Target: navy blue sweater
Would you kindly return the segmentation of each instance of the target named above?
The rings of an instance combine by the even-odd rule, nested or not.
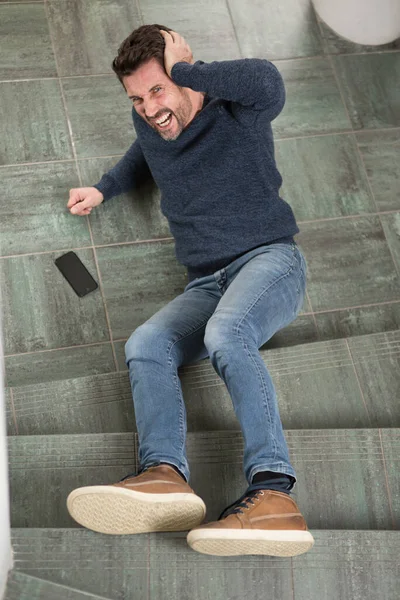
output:
[[[175,141],[165,141],[133,108],[132,115],[137,138],[125,155],[101,180],[95,187],[103,193],[105,200],[135,188],[144,177],[152,175],[161,192],[161,210],[168,220],[174,240],[177,260],[187,267],[189,280],[215,272],[249,250],[268,243],[279,241],[290,242],[299,231],[291,206],[278,196],[282,180],[275,163],[271,122],[282,110],[285,100],[283,81],[277,68],[267,60],[254,58],[206,63],[199,61],[192,64],[181,62],[174,65],[170,76],[177,85],[206,93],[202,109]]]

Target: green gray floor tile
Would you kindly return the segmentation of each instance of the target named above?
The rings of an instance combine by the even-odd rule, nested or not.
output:
[[[0,107],[0,164],[8,164],[26,162],[34,162],[72,158],[72,153],[67,124],[58,81],[54,80],[40,80],[42,81],[6,82],[0,83],[0,96],[2,100]]]
[[[394,531],[312,531],[316,543],[308,553],[291,559],[263,556],[220,557],[201,554],[190,549],[186,542],[186,532],[128,536],[106,536],[86,530],[12,529],[12,537],[18,568],[24,573],[49,580],[55,583],[77,587],[89,593],[105,595],[113,599],[136,600],[146,597],[156,600],[172,597],[182,600],[208,600],[212,598],[244,598],[249,589],[258,591],[257,597],[263,597],[268,589],[268,598],[284,600],[293,598],[293,582],[295,598],[305,600],[316,597],[322,600],[353,600],[357,598],[372,600],[378,596],[384,600],[397,600],[397,575],[400,534]],[[293,570],[289,581],[288,570]]]
[[[400,163],[399,159],[400,151],[400,129],[395,129],[376,132],[358,132],[356,135],[357,140],[365,165],[378,210],[382,211],[400,210]]]
[[[355,129],[367,129],[393,127],[400,126],[400,105],[399,101],[400,87],[400,52],[383,53],[359,55],[335,56],[333,59],[343,92],[350,118]]]
[[[281,418],[285,428],[295,429],[359,427],[369,427],[371,422],[362,398],[353,364],[345,340],[336,340],[307,345],[306,349],[302,346],[265,351],[261,354],[270,374],[276,389]],[[239,429],[239,423],[235,416],[228,390],[208,360],[183,367],[179,370],[184,397],[186,401],[188,414],[191,413],[190,423],[192,430],[212,431],[230,429]],[[374,421],[375,427],[380,420],[377,415]],[[400,425],[400,415],[397,415],[397,425]],[[391,426],[396,426],[395,418]]]
[[[72,161],[65,163],[57,163],[7,167],[1,169],[2,187],[2,194],[0,198],[0,220],[2,224],[2,231],[0,239],[0,256],[6,255],[54,250],[75,247],[89,246],[91,242],[87,219],[72,216],[66,206],[68,201],[70,188],[79,187],[79,181],[75,165]]]
[[[400,396],[400,382],[398,374],[400,367],[400,331],[394,331],[370,336],[352,338],[348,340],[349,347],[356,369],[360,386],[364,397],[369,415],[374,426],[383,427],[396,427],[400,422],[400,405],[398,400]]]
[[[379,432],[371,429],[285,430],[290,456],[297,475],[297,482],[293,492],[293,497],[306,518],[309,528],[360,529],[392,529],[393,525]],[[8,437],[9,447],[11,497],[11,521],[13,527],[77,527],[67,512],[65,501],[69,493],[76,487],[114,483],[127,474],[136,472],[137,437],[134,433]],[[241,432],[221,431],[187,433],[187,454],[191,472],[190,484],[207,505],[207,521],[216,519],[222,510],[243,494],[247,487],[243,472],[243,441]]]
[[[226,557],[205,555],[193,551],[186,542],[185,535],[177,533],[150,534],[149,570],[150,600],[163,600],[170,595],[180,600],[205,600],[226,598],[230,600],[250,597],[259,599],[280,600],[292,598],[292,586],[291,559],[263,556],[236,556]]]
[[[329,60],[325,58],[319,57],[310,59],[280,61],[275,63],[283,77],[286,90],[286,103],[282,112],[273,123],[273,128],[276,138],[281,138],[347,130],[351,128]]]
[[[400,427],[398,365],[400,358],[400,334],[395,331],[371,336],[362,336],[347,340],[337,340],[261,352],[276,389],[280,413],[284,428],[295,429],[319,429],[375,427]],[[9,435],[25,435],[99,433],[136,431],[132,396],[128,372],[125,365],[125,372],[104,374],[16,387],[6,391],[7,424]],[[178,369],[186,406],[188,431],[240,430],[240,426],[233,409],[232,401],[225,385],[218,376],[207,359]]]
[[[313,530],[315,545],[309,552],[289,560],[284,558],[260,556],[225,557],[201,555],[190,550],[181,534],[150,534],[150,583],[152,600],[162,600],[170,589],[177,598],[188,600],[192,597],[201,600],[212,598],[244,598],[250,594],[255,598],[287,599],[298,598],[305,600],[316,597],[321,600],[345,600],[382,598],[388,600],[397,600],[397,577],[400,536],[398,532],[380,531],[333,531]],[[289,567],[292,572],[290,587],[287,574]]]
[[[357,44],[338,35],[323,21],[317,17],[318,22],[319,20],[320,29],[323,41],[323,46],[327,54],[343,54],[379,52],[396,50],[400,48],[400,39],[394,41],[386,44],[377,45],[371,46],[372,45]]]
[[[277,332],[267,343],[262,346],[262,349],[270,349],[296,345],[302,343],[306,344],[311,342],[318,341],[318,334],[313,317],[311,315],[299,316],[290,325]],[[308,301],[305,302],[308,306]]]
[[[193,0],[189,0],[183,3],[179,0],[169,0],[167,8],[163,0],[147,0],[140,3],[141,12],[143,16],[143,23],[156,23],[167,26],[176,31],[189,43],[195,60],[202,60],[206,62],[217,60],[228,60],[241,58],[228,8],[225,0],[204,0],[201,5]]]
[[[372,306],[362,306],[358,308],[352,308],[323,313],[319,313],[315,315],[315,319],[318,330],[319,339],[324,340],[360,335],[364,335],[400,329],[400,301],[391,303]]]
[[[40,4],[25,4],[23,11],[19,5],[0,5],[0,80],[42,77],[53,77],[57,76],[56,66],[53,54],[49,30],[44,5]]]
[[[279,3],[269,0],[228,0],[229,6],[243,56],[248,57],[266,58],[270,60],[295,57],[322,55],[321,38],[315,15],[308,0],[287,0]]]
[[[297,475],[297,481],[292,495],[306,519],[309,528],[338,529],[392,529],[393,525],[385,477],[383,458],[378,430],[368,429],[343,429],[339,430],[285,430],[290,458]],[[245,492],[247,486],[242,471],[243,442],[241,432],[220,432],[188,433],[187,448],[188,459],[191,470],[191,486],[203,499],[207,507],[207,521],[217,518],[222,510]]]
[[[56,584],[12,570],[9,575],[4,600],[55,600],[57,597],[57,600],[104,600],[100,596],[90,594],[74,589]]]
[[[5,411],[6,425],[7,435],[17,435],[18,433],[14,412],[12,397],[12,390],[5,387],[4,391],[4,395],[5,403],[4,402]]]
[[[283,184],[280,195],[289,202],[298,221],[376,212],[375,204],[371,196],[365,170],[360,160],[356,143],[352,135],[333,135],[291,140],[282,140],[276,143],[276,156],[277,164],[283,178]]]
[[[377,429],[350,429],[346,430],[313,430],[291,431],[287,435],[289,451],[298,477],[299,484],[293,495],[306,517],[310,527],[325,529],[393,529],[394,525],[391,510],[391,499],[387,488],[380,435]],[[326,490],[325,502],[321,502],[321,489]]]
[[[296,600],[309,600],[316,597],[320,600],[341,600],[370,599],[395,600],[398,596],[398,560],[400,541],[399,532],[389,531],[317,531],[313,534],[316,543],[310,552],[293,558],[293,575],[294,591]]]
[[[126,432],[136,430],[131,389],[127,373],[110,373],[105,374],[17,387],[12,390],[12,396],[16,423],[19,435],[86,433]],[[6,395],[6,407],[10,403],[9,429],[7,434],[14,435],[13,428],[14,419],[11,410],[11,397],[8,403]]]
[[[85,530],[47,529],[35,530],[13,529],[12,534],[12,542],[15,554],[17,569],[27,574],[104,597],[114,600],[140,600],[148,597],[148,536],[144,534],[129,536],[117,536],[105,535]]]
[[[106,75],[87,78],[83,77],[62,79],[62,85],[64,90],[67,108],[72,128],[72,135],[75,145],[78,158],[112,155],[125,153],[136,138],[131,115],[132,108],[131,103],[115,75]]]
[[[392,214],[381,215],[381,219],[389,247],[392,253],[394,262],[395,262],[398,271],[400,274],[400,211]]]
[[[299,239],[308,261],[308,292],[314,312],[398,300],[400,291],[399,278],[378,216],[355,217],[350,219],[313,222],[303,224]]]
[[[400,491],[399,468],[400,455],[399,451],[400,445],[400,439],[399,430],[392,428],[384,429],[381,432],[382,446],[385,459],[385,467],[391,499],[391,505],[395,529],[400,529]]]
[[[56,253],[48,253],[12,258],[5,258],[0,261],[0,280],[3,291],[3,308],[7,327],[5,331],[4,350],[5,354],[12,354],[99,342],[109,340],[109,336],[102,297],[99,288],[83,298],[79,298],[54,264],[54,260],[60,255]],[[92,249],[75,251],[78,256],[97,281],[98,278]],[[31,309],[26,310],[27,304]]]
[[[114,483],[129,473],[137,471],[135,434],[131,433],[94,434],[55,436],[18,436],[9,438],[10,483],[11,495],[11,521],[13,526],[22,527],[59,527],[78,527],[77,523],[70,516],[66,507],[66,500],[72,490],[80,486]]]
[[[96,374],[113,372],[116,368],[110,343],[105,343],[48,351],[36,352],[5,357],[6,385],[11,386],[16,386],[34,384]]]
[[[137,4],[128,0],[111,0],[99,2],[98,0],[77,0],[67,3],[63,0],[49,0],[47,4],[49,9],[49,22],[53,37],[60,76],[83,75],[112,72],[111,64],[123,39],[142,24],[139,15]]]
[[[110,319],[113,338],[117,339],[129,337],[134,330],[170,301],[183,291],[187,283],[187,276],[186,271],[175,259],[175,251],[173,242],[154,242],[148,243],[98,248],[97,253],[107,306]]]
[[[127,366],[125,362],[125,346],[127,339],[127,338],[121,341],[115,342],[114,341],[114,346],[117,360],[118,368],[119,371],[127,371]]]
[[[142,182],[141,188],[114,198],[110,202],[103,203],[90,214],[90,222],[95,245],[107,244],[172,237],[167,220],[162,213],[160,207],[160,192],[152,178]],[[115,165],[118,159],[110,158],[101,158],[78,161],[84,185],[90,186],[95,184],[101,179],[102,175]]]

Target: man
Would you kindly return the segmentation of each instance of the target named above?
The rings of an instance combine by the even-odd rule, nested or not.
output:
[[[291,556],[305,552],[315,543],[290,492],[296,481],[282,427],[274,386],[258,349],[277,331],[294,320],[303,305],[306,281],[306,261],[292,236],[299,232],[291,207],[278,196],[282,181],[275,164],[271,122],[283,108],[285,95],[282,79],[276,67],[266,60],[248,59],[208,63],[194,61],[191,49],[182,36],[164,26],[152,25],[137,28],[122,44],[112,66],[133,103],[132,112],[137,138],[124,157],[92,188],[72,189],[68,205],[72,214],[85,215],[103,201],[134,188],[142,177],[151,173],[162,194],[161,207],[175,239],[177,260],[188,268],[189,282],[184,292],[135,330],[125,346],[126,362],[129,369],[139,441],[139,471],[114,484],[80,488],[70,493],[66,504],[74,519],[88,528],[109,534],[188,530],[188,545],[200,552],[219,555],[256,554]],[[205,504],[189,486],[189,468],[185,452],[186,414],[177,367],[208,357],[229,391],[244,437],[244,470],[249,486],[241,498],[224,510],[217,521],[204,524]]]

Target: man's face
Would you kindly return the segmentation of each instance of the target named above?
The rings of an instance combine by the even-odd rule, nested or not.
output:
[[[123,82],[128,95],[132,100],[136,112],[165,140],[172,141],[177,138],[193,117],[193,105],[187,89],[179,87],[169,78],[164,70],[156,60],[152,60],[142,65],[131,75],[124,77]],[[167,117],[165,123],[156,123],[162,121]]]

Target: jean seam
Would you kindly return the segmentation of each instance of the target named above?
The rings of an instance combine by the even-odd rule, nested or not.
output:
[[[184,409],[184,400],[182,392],[181,387],[178,382],[179,377],[177,373],[174,372],[172,357],[172,352],[174,345],[201,329],[201,328],[205,326],[203,322],[201,325],[194,329],[189,332],[186,332],[174,341],[170,342],[168,350],[168,362],[170,369],[171,367],[174,383],[178,394],[179,402],[179,439],[181,440],[181,444],[180,453],[184,454],[185,445],[184,432],[184,421],[183,417]]]
[[[237,333],[238,337],[241,341],[249,357],[255,366],[256,370],[258,374],[261,385],[261,389],[263,398],[264,409],[268,419],[270,432],[272,430],[271,423],[271,414],[268,402],[268,395],[264,381],[257,362],[250,351],[242,335],[238,331]],[[277,450],[276,438],[275,435],[272,435],[273,445],[273,459],[275,459]]]

